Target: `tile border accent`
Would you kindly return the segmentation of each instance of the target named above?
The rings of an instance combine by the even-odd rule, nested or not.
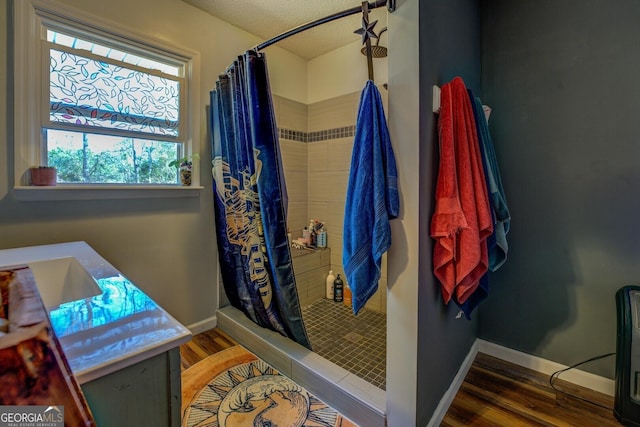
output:
[[[355,125],[348,126],[309,132],[298,131],[282,128],[278,128],[279,138],[291,140],[305,143],[329,140],[341,138],[352,137],[355,135]]]

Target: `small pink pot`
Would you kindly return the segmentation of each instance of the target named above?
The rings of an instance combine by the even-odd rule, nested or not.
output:
[[[30,170],[31,181],[31,185],[36,186],[55,186],[57,182],[57,173],[56,168],[52,167],[31,167]]]

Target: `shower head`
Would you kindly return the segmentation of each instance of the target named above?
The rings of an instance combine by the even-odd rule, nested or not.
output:
[[[383,32],[387,31],[387,27],[383,27],[378,35],[377,40],[375,46],[371,46],[371,53],[373,58],[383,58],[387,56],[387,48],[383,46],[379,46],[380,38]],[[361,48],[361,53],[366,56],[367,55],[366,46]]]
[[[374,45],[376,46],[371,46],[371,51],[373,59],[374,58],[383,58],[387,56],[387,48],[382,46]],[[361,49],[361,53],[366,56],[367,52],[366,51],[366,46]]]

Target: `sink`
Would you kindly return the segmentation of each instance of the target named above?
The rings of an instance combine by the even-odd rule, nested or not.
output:
[[[64,257],[28,263],[33,275],[41,297],[46,308],[56,307],[64,303],[92,297],[101,293],[102,291],[95,280],[74,257]]]

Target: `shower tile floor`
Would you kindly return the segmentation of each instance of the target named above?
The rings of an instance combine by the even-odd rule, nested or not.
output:
[[[315,353],[330,361],[381,389],[386,390],[386,314],[363,308],[356,317],[350,308],[341,303],[336,303],[326,298],[322,298],[302,309],[303,318],[308,335]]]

